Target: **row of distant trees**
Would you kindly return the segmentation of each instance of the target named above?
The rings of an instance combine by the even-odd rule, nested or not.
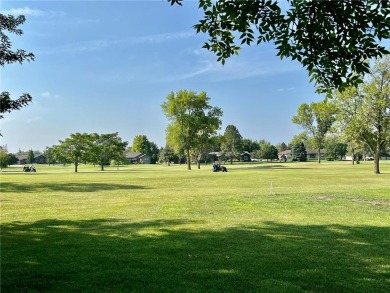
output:
[[[307,148],[318,149],[318,162],[321,162],[321,150],[325,148],[328,160],[341,158],[350,152],[352,159],[358,152],[374,156],[374,173],[380,174],[379,161],[381,154],[389,153],[390,137],[390,58],[386,57],[375,63],[368,77],[359,87],[347,88],[341,92],[335,92],[332,99],[300,105],[292,121],[302,127],[305,131],[294,137],[292,141],[288,146],[283,143],[275,146],[264,140],[256,141],[243,138],[235,125],[227,125],[223,135],[218,134],[222,123],[223,112],[220,108],[209,105],[210,99],[205,92],[198,93],[191,91],[182,90],[176,93],[171,92],[161,107],[169,122],[166,131],[166,146],[160,149],[144,135],[137,135],[130,150],[148,154],[154,162],[171,162],[176,157],[180,163],[184,159],[190,171],[192,162],[196,162],[199,169],[201,162],[207,160],[209,152],[219,152],[223,159],[232,162],[240,158],[243,151],[249,152],[253,158],[270,160],[277,159],[278,152],[287,149],[291,149],[302,144]],[[97,134],[75,133],[55,146],[46,149],[45,154],[48,164],[53,160],[60,162],[74,162],[76,173],[79,162],[85,162],[100,164],[102,171],[105,165],[111,161],[123,162],[123,155],[128,143],[122,140],[117,133],[107,134]]]
[[[354,159],[356,150],[365,151],[373,155],[374,161],[374,174],[380,174],[379,161],[382,154],[388,152],[390,141],[390,57],[386,56],[381,60],[376,61],[363,83],[356,87],[349,87],[341,91],[334,92],[332,99],[326,100],[322,102],[314,102],[310,104],[302,104],[298,109],[297,113],[292,119],[293,122],[301,126],[306,131],[302,136],[306,136],[310,139],[313,146],[320,153],[320,149],[326,146],[327,141],[336,140],[347,145]],[[339,147],[336,144],[334,152]],[[318,155],[319,163],[321,159],[320,155]]]
[[[349,148],[353,164],[356,151],[366,152],[374,156],[374,173],[380,174],[379,161],[382,154],[387,152],[390,144],[390,57],[386,56],[382,60],[377,60],[362,83],[355,87],[347,87],[340,91],[333,92],[333,97],[320,102],[306,103],[300,105],[292,121],[304,129],[303,133],[295,137],[289,149],[302,144],[317,149],[319,164],[321,161],[321,150],[326,148],[328,159],[335,159],[343,157]],[[255,158],[271,159],[276,158],[278,152],[283,150],[263,141],[258,142],[246,141],[245,147],[238,129],[233,125],[227,126],[223,136],[219,137],[217,133],[222,123],[222,110],[209,104],[210,99],[205,92],[198,94],[192,91],[181,90],[176,93],[170,93],[161,107],[169,121],[166,131],[167,137],[167,148],[164,152],[168,158],[172,152],[169,148],[173,149],[174,153],[182,153],[186,158],[188,169],[191,169],[191,156],[198,164],[199,169],[202,158],[213,150],[220,150],[231,163],[238,158],[241,151],[250,151]]]

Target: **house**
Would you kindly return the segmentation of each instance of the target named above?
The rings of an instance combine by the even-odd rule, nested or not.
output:
[[[212,152],[208,153],[208,161],[213,162],[220,161],[222,156],[222,153],[220,152]]]
[[[20,155],[16,155],[16,157],[18,160],[17,164],[20,165],[25,165],[27,162],[27,154],[18,154]]]
[[[46,163],[46,159],[44,155],[39,155],[34,158],[35,163],[39,164],[43,164]]]
[[[131,151],[125,153],[125,157],[129,164],[149,164],[151,163],[151,159],[149,155],[144,154],[137,152],[131,152]]]
[[[240,153],[241,161],[246,162],[251,162],[251,154],[249,152],[245,151],[241,154]]]
[[[308,149],[306,150],[307,154],[307,160],[318,160],[318,150],[314,149]],[[325,151],[326,150],[322,149],[320,151],[320,156],[321,160],[324,160],[326,158],[325,155]]]
[[[307,156],[307,160],[318,160],[318,150],[314,149],[308,149],[306,150]],[[283,156],[287,156],[286,157],[287,160],[292,159],[292,150],[284,150],[286,151],[279,152],[278,155],[279,160],[282,160]],[[326,150],[322,149],[320,151],[321,160],[325,159],[325,151]]]
[[[290,150],[285,150],[278,153],[278,158],[281,162],[282,161],[288,160],[292,158],[292,151]]]
[[[17,164],[19,165],[23,165],[27,164],[27,160],[28,154],[17,154],[16,157],[18,160]],[[44,164],[46,161],[45,156],[41,154],[34,156],[34,163],[40,164]]]

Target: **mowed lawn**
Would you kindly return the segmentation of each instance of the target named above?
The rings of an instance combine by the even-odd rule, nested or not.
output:
[[[134,165],[117,168],[109,167],[103,172],[92,166],[79,166],[79,173],[73,173],[73,166],[37,166],[38,173],[21,173],[21,167],[4,169],[1,175],[1,292],[298,292],[390,292],[390,161],[381,161],[381,175],[373,175],[373,162],[366,162],[353,166],[350,162],[268,163],[227,165],[229,173],[212,173],[210,164],[188,172],[185,165]]]

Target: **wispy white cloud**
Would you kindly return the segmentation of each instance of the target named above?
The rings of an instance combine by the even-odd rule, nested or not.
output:
[[[42,117],[37,116],[30,118],[26,119],[26,123],[29,124],[31,124],[37,121],[42,120]]]
[[[109,41],[105,40],[92,40],[90,41],[86,41],[77,43],[69,44],[62,48],[62,51],[71,52],[77,52],[81,53],[82,52],[97,51],[106,48],[110,45]]]
[[[12,15],[16,16],[16,15],[35,16],[41,16],[45,15],[45,12],[41,10],[35,9],[33,9],[27,6],[20,8],[14,8],[7,10],[2,10],[1,13],[4,14],[8,15]]]
[[[293,87],[289,87],[291,88],[281,88],[277,89],[277,91],[282,92],[287,91],[291,91],[296,89]]]
[[[212,72],[218,71],[218,64],[207,61],[204,61],[199,68],[191,72],[187,73],[185,73],[179,76],[173,77],[173,80],[182,80],[189,79],[194,77]]]
[[[19,8],[12,8],[8,10],[2,10],[1,13],[7,15],[13,15],[15,16],[20,15],[38,17],[44,17],[55,18],[62,17],[66,15],[66,13],[62,11],[47,11],[31,8],[27,6]]]
[[[181,32],[176,32],[160,34],[144,36],[111,40],[103,39],[91,40],[75,43],[71,43],[65,46],[61,49],[62,51],[73,52],[80,52],[78,53],[93,51],[98,51],[110,47],[126,47],[135,45],[146,44],[155,44],[188,38],[195,36],[194,31],[183,31]]]
[[[135,44],[156,43],[160,43],[169,41],[174,40],[184,39],[192,37],[196,35],[194,31],[192,30],[188,30],[190,31],[175,32],[160,34],[145,36],[133,38],[131,38],[123,41]]]
[[[48,99],[59,99],[60,97],[61,96],[57,94],[53,94],[48,91],[44,91],[46,92],[43,92],[39,95],[42,97]]]
[[[169,80],[181,80],[188,79],[203,75],[207,77],[210,82],[217,82],[233,80],[240,80],[258,76],[267,76],[293,72],[301,68],[292,64],[276,66],[274,62],[279,62],[279,60],[272,62],[255,60],[249,61],[241,61],[236,59],[234,60],[229,60],[223,65],[214,60],[202,60],[198,62],[199,66],[192,71],[186,72],[182,74],[174,76]],[[281,89],[284,90],[292,90],[293,88],[289,89]]]

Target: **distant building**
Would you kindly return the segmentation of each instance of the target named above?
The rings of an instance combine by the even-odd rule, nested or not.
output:
[[[220,152],[210,152],[209,154],[208,152],[208,157],[209,161],[213,162],[220,161],[221,157],[222,157],[222,153]]]
[[[251,162],[251,154],[248,152],[246,151],[244,152],[240,155],[241,159],[241,161],[246,162]]]
[[[43,164],[46,163],[46,159],[44,155],[37,155],[34,159],[35,163],[39,164]]]
[[[307,160],[318,160],[318,150],[312,149],[308,149],[306,150],[307,156]],[[279,160],[282,160],[282,156],[284,156],[285,155],[287,159],[288,160],[292,158],[292,150],[284,150],[286,151],[279,152],[278,155]],[[324,160],[326,154],[324,149],[321,149],[320,152],[321,160]]]
[[[149,164],[151,163],[151,159],[149,155],[144,154],[137,152],[131,152],[131,151],[125,153],[125,157],[129,164]]]
[[[16,157],[18,160],[17,164],[19,165],[23,165],[27,164],[27,154],[18,154],[20,155],[16,155]]]

